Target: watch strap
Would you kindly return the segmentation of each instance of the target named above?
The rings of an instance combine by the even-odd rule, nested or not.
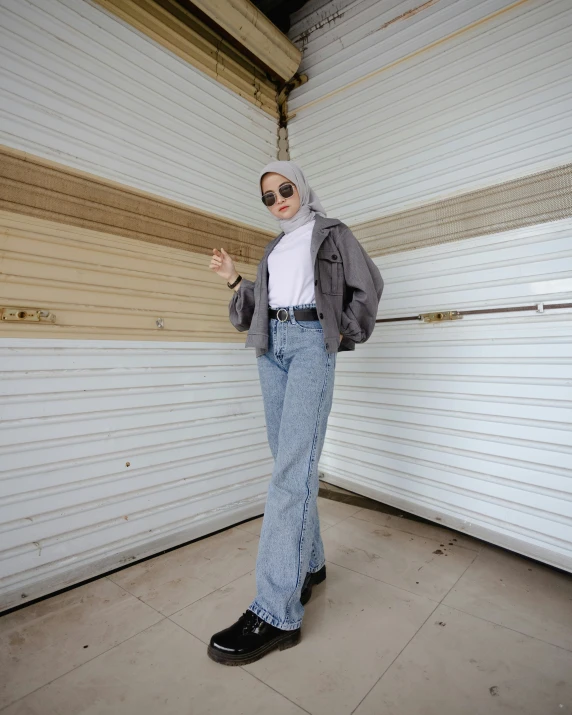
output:
[[[242,279],[242,276],[240,275],[239,274],[237,278],[232,284],[227,282],[227,285],[229,289],[234,289]]]

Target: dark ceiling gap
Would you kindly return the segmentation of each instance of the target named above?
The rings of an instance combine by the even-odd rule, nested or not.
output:
[[[280,30],[287,35],[291,27],[291,15],[299,10],[306,4],[307,0],[251,0],[256,7]]]
[[[268,79],[276,85],[278,94],[286,84],[273,71],[254,54],[215,22],[190,0],[175,0],[176,4],[188,11],[256,66],[265,73]],[[301,8],[308,0],[296,0],[290,3],[283,0],[256,0],[252,3],[275,24],[283,33],[287,34],[290,27],[290,14]],[[266,11],[263,6],[269,6]]]
[[[232,47],[261,70],[276,88],[276,99],[278,111],[278,127],[287,131],[288,111],[288,98],[292,90],[307,82],[307,76],[296,73],[291,79],[285,82],[253,53],[242,45],[238,40],[222,28],[190,0],[175,0],[176,4],[190,13]],[[304,5],[308,0],[296,0],[288,2],[284,0],[252,0],[254,5],[280,30],[287,35],[291,25],[290,16]],[[287,132],[285,137],[287,143]]]

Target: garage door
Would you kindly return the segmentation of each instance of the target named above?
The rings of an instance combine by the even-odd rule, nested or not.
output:
[[[538,309],[470,315],[436,324],[411,321],[379,323],[371,341],[351,355],[340,355],[334,405],[320,469],[328,481],[567,570],[572,570],[572,309],[549,307],[572,301],[572,219],[376,258],[387,284],[378,319],[405,317],[438,310],[484,310],[542,304]]]

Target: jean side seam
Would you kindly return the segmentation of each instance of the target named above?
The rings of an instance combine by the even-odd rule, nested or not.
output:
[[[302,549],[303,539],[306,529],[306,523],[307,509],[310,496],[310,487],[309,485],[312,466],[314,462],[316,446],[318,439],[319,426],[323,411],[324,398],[330,373],[331,363],[330,355],[328,355],[324,380],[320,396],[316,421],[313,443],[307,473],[306,485],[307,489],[307,496],[304,505],[304,512],[303,521],[299,544],[299,552],[298,573],[296,587],[296,591],[301,581]],[[294,592],[288,601],[286,607],[286,614],[289,615],[291,601],[295,594]]]

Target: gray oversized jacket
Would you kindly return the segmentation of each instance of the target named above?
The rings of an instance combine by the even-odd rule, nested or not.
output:
[[[348,227],[338,220],[316,216],[311,242],[311,255],[314,266],[316,307],[323,330],[326,351],[330,353],[355,349],[355,344],[365,342],[371,335],[375,326],[378,306],[383,288],[383,280],[377,267]],[[261,357],[268,349],[268,256],[285,234],[281,234],[268,244],[259,265],[255,282],[244,279],[229,304],[230,321],[238,331],[248,331],[246,347],[256,347],[256,356]],[[344,336],[340,343],[340,333]]]

